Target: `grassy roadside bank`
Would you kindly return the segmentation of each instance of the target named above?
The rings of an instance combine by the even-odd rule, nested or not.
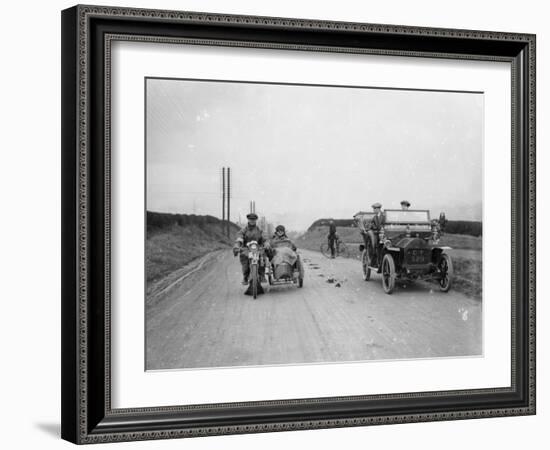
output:
[[[148,226],[147,237],[145,245],[147,291],[151,285],[198,258],[217,250],[230,248],[233,244],[235,235],[238,229],[235,224],[230,224],[230,233],[229,238],[224,232],[223,224],[218,219],[204,216],[191,216],[160,214],[148,212],[148,221],[155,223],[155,226]],[[160,219],[167,223],[156,224]]]

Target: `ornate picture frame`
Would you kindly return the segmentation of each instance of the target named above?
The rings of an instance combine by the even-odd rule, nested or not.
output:
[[[295,19],[227,15],[78,5],[62,12],[62,438],[78,444],[338,427],[535,414],[535,35],[524,34]],[[118,409],[112,407],[111,302],[111,153],[110,103],[111,99],[111,45],[117,41],[125,41],[172,44],[184,43],[202,46],[236,47],[411,57],[506,62],[511,65],[511,152],[512,156],[511,261],[511,386],[479,389],[344,396],[335,391],[334,396],[244,402],[143,407]]]

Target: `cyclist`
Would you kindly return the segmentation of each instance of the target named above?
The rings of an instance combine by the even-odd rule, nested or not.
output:
[[[336,231],[336,226],[333,220],[330,220],[329,225],[329,232],[327,236],[328,244],[329,250],[330,248],[331,256],[329,256],[333,259],[335,258],[335,254],[336,246],[338,243],[338,235]]]

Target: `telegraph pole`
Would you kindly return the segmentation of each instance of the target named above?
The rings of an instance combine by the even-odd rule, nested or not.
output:
[[[229,238],[230,234],[230,211],[231,189],[231,169],[228,167],[222,167],[222,230]]]
[[[225,189],[226,182],[225,178],[225,167],[222,167],[222,227],[225,221],[225,196],[226,198]]]
[[[226,228],[228,238],[230,235],[230,211],[231,189],[231,171],[229,167],[227,169],[227,228]]]

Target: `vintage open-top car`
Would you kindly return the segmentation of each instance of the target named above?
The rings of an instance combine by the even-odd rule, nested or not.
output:
[[[364,216],[358,213],[354,217],[364,240],[360,247],[363,272],[363,276],[366,281],[370,280],[372,270],[381,273],[384,291],[388,294],[392,293],[398,280],[408,281],[417,280],[435,281],[442,292],[448,292],[451,288],[453,276],[453,267],[451,257],[445,252],[451,248],[438,245],[439,239],[446,223],[445,214],[441,214],[439,220],[430,220],[429,210],[385,210],[380,230],[375,230]]]

